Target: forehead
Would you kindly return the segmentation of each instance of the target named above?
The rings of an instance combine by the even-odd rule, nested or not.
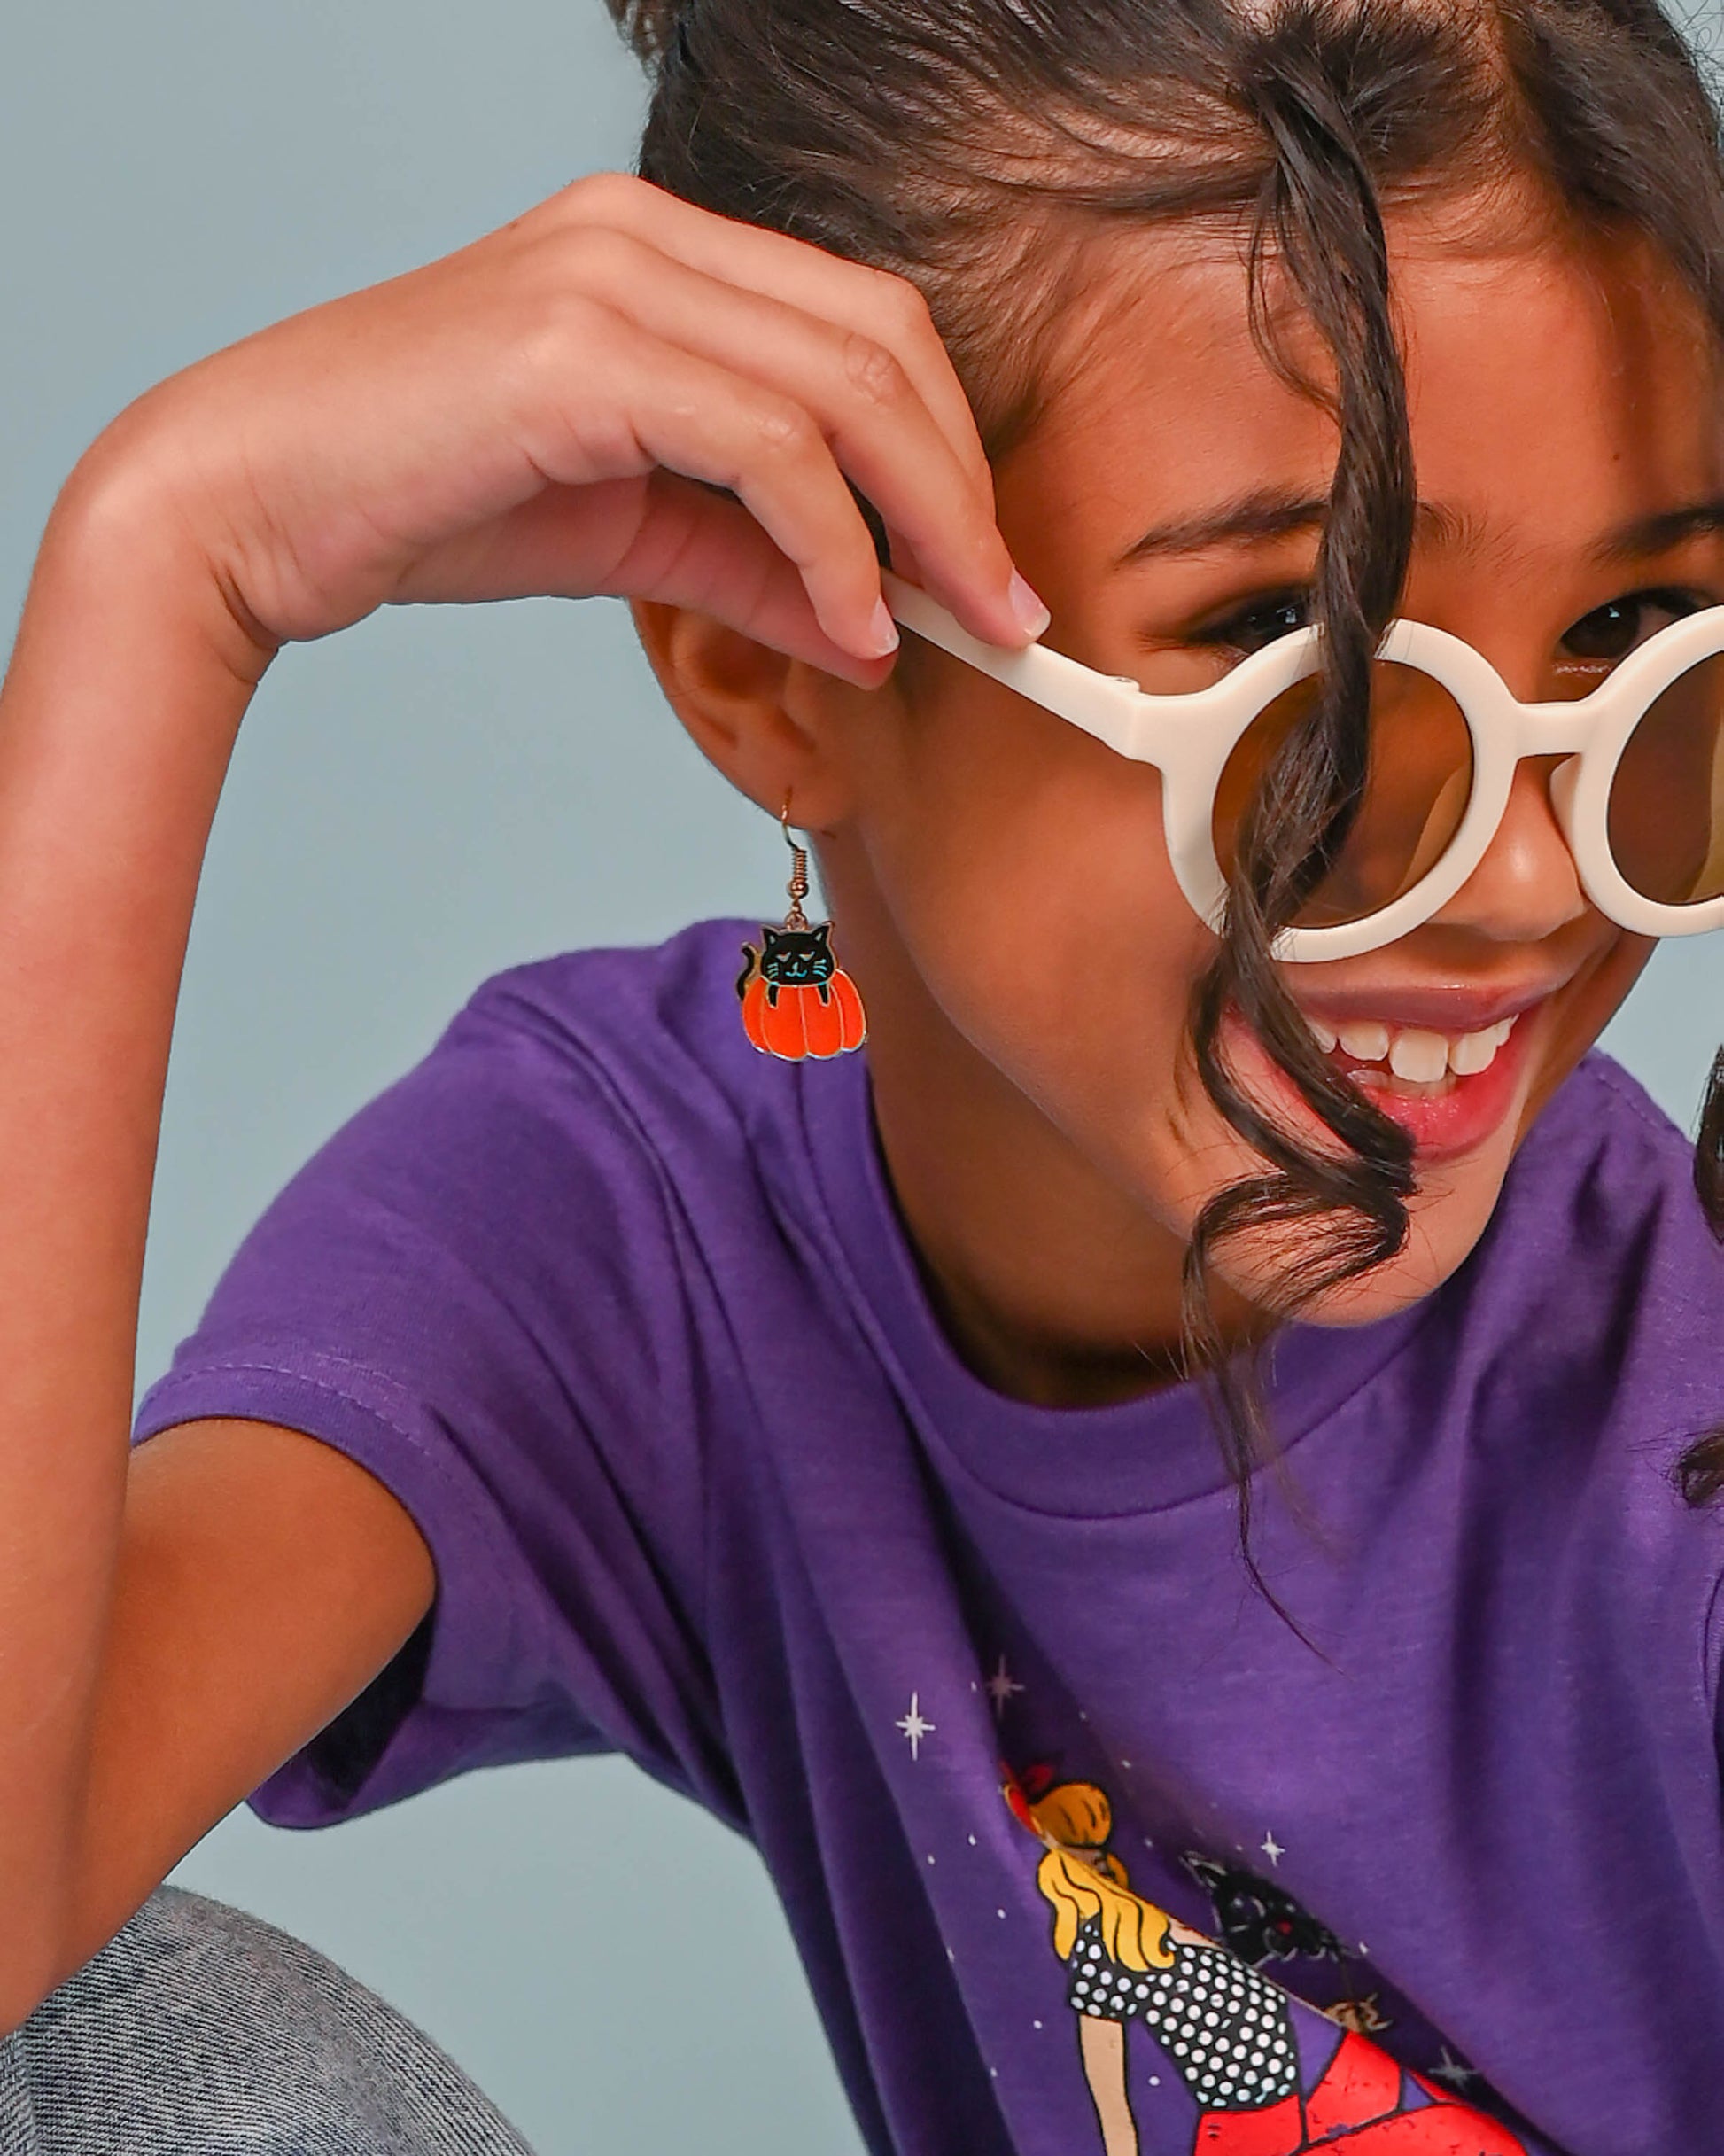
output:
[[[1579,233],[1458,239],[1452,221],[1409,214],[1390,221],[1391,262],[1421,497],[1445,505],[1468,543],[1533,556],[1570,549],[1680,497],[1719,490],[1720,440],[1716,349],[1695,304],[1665,260],[1640,241]],[[1320,405],[1277,377],[1252,337],[1241,254],[1227,242],[1152,231],[1099,242],[1084,284],[1052,345],[1038,424],[999,468],[1000,490],[1083,541],[1129,543],[1145,524],[1177,520],[1181,506],[1264,494],[1324,495],[1335,454],[1336,427]],[[1273,269],[1266,288],[1279,342],[1301,370],[1328,385],[1334,372],[1320,343]]]

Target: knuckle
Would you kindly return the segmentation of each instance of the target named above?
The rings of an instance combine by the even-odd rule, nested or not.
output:
[[[823,433],[806,409],[788,401],[774,400],[762,406],[757,417],[757,431],[760,441],[767,450],[790,462],[807,456],[824,443]]]
[[[625,214],[639,203],[645,183],[631,174],[617,170],[604,170],[579,177],[563,191],[563,199],[575,216],[601,222],[609,217]]]
[[[932,333],[934,329],[933,318],[928,300],[920,288],[905,277],[889,271],[878,270],[874,273],[880,282],[877,289],[881,302],[899,326],[913,334]]]
[[[852,331],[845,337],[843,354],[844,375],[853,390],[873,404],[884,405],[900,401],[908,389],[907,375],[894,354],[885,346],[864,333]]]
[[[582,289],[554,281],[534,293],[522,313],[512,343],[514,356],[531,373],[566,379],[572,354],[593,352],[616,327],[617,319],[612,310]]]
[[[605,224],[577,226],[560,237],[555,271],[557,280],[580,287],[615,289],[618,283],[639,274],[641,245],[631,235]]]

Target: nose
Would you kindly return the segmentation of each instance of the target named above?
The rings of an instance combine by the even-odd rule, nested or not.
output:
[[[1500,942],[1535,942],[1582,916],[1589,906],[1572,853],[1557,819],[1550,797],[1550,774],[1562,757],[1526,758],[1518,766],[1501,822],[1486,853],[1464,884],[1433,917],[1434,922]]]

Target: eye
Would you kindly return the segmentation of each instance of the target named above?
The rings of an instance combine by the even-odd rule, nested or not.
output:
[[[1308,591],[1292,590],[1257,596],[1192,629],[1185,640],[1192,644],[1246,657],[1310,625],[1310,600]]]
[[[1596,608],[1572,626],[1560,641],[1557,670],[1565,674],[1600,679],[1635,649],[1674,621],[1702,610],[1711,602],[1691,592],[1672,589],[1657,589],[1627,595]]]

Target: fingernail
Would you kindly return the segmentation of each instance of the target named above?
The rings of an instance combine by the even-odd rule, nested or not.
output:
[[[1027,634],[1032,639],[1040,638],[1051,623],[1051,611],[1021,573],[1014,571],[1009,588],[1009,601],[1014,616]]]
[[[898,629],[883,599],[877,603],[870,622],[871,642],[865,656],[875,658],[883,657],[897,650],[900,641]]]

